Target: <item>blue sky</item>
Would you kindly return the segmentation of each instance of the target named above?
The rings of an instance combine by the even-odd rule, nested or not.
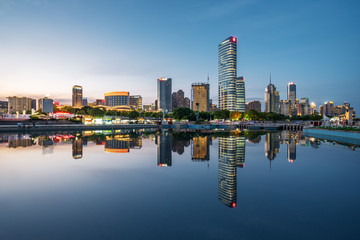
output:
[[[72,85],[78,84],[83,86],[85,95],[90,101],[104,96],[105,91],[128,91],[132,94],[142,94],[145,105],[153,102],[156,97],[156,78],[161,77],[173,77],[173,92],[183,88],[186,95],[190,97],[191,82],[205,82],[209,73],[211,88],[211,96],[217,103],[217,48],[219,43],[230,35],[238,38],[238,75],[245,76],[247,101],[264,99],[264,90],[269,81],[269,73],[272,73],[272,81],[280,92],[281,99],[286,99],[286,84],[293,80],[297,85],[297,98],[306,97],[318,104],[331,100],[338,104],[348,101],[360,112],[360,56],[360,1],[311,0],[297,1],[262,1],[258,0],[218,1],[143,1],[37,0],[0,0],[0,100],[12,95],[39,97],[49,94],[53,98],[64,103],[70,103]]]

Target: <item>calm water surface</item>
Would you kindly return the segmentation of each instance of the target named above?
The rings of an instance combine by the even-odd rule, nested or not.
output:
[[[360,149],[303,137],[300,132],[283,132],[267,133],[260,136],[252,134],[246,136],[228,136],[173,134],[126,134],[112,135],[105,132],[86,132],[75,134],[50,134],[46,136],[24,135],[0,135],[0,239],[220,239],[359,239],[358,231],[360,224]]]

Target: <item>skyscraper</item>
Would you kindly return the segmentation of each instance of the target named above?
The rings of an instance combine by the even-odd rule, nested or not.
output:
[[[210,111],[210,103],[209,94],[210,86],[209,84],[201,83],[193,83],[192,86],[192,110],[195,111],[206,112]]]
[[[276,88],[271,82],[271,76],[270,78],[270,83],[265,89],[265,112],[268,112],[279,113],[280,94],[277,90],[276,92]]]
[[[81,86],[75,85],[74,87],[73,85],[72,92],[72,106],[75,107],[82,107],[83,101],[83,90]]]
[[[237,78],[236,79],[236,110],[241,112],[245,112],[245,84],[244,77],[239,77]]]
[[[50,99],[46,97],[44,98],[40,98],[38,101],[39,105],[39,109],[43,110],[42,111],[42,112],[49,113],[53,113],[54,108],[53,107],[53,99]]]
[[[170,78],[158,78],[157,81],[157,110],[172,112],[172,79]]]
[[[177,108],[184,107],[184,93],[181,89],[176,92],[173,92],[172,95],[172,110],[176,109]]]
[[[297,115],[296,100],[296,84],[293,82],[289,82],[287,88],[287,99],[289,102],[290,106],[289,110],[289,114],[292,116],[296,116]]]
[[[218,90],[219,104],[219,108],[233,111],[237,110],[237,93],[236,88],[237,66],[237,39],[231,36],[219,44],[218,49]]]

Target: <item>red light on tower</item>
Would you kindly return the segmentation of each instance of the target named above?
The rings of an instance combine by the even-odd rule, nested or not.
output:
[[[235,42],[236,42],[236,38],[234,37],[232,37],[232,41]]]
[[[232,205],[233,208],[237,207],[236,206],[236,202],[233,202]]]

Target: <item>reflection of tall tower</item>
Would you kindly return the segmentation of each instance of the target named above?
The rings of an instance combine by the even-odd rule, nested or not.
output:
[[[272,133],[267,133],[265,136],[265,155],[270,161],[270,165],[271,163],[271,161],[275,159],[276,155],[276,154],[280,152],[280,133],[278,132],[270,132]],[[270,166],[271,168],[271,165]]]
[[[192,142],[192,160],[195,161],[208,161],[210,160],[209,151],[209,144],[210,146],[209,136],[199,136],[197,137],[193,137]]]
[[[158,135],[157,138],[157,165],[161,167],[173,166],[172,165],[172,154],[171,150],[172,144],[172,137],[171,135],[167,133],[163,133],[162,135]]]
[[[296,159],[296,139],[295,137],[297,136],[291,135],[289,139],[288,145],[287,148],[287,157],[289,162],[294,162]]]
[[[236,166],[243,166],[245,161],[245,137],[225,137],[227,138],[219,137],[219,151],[218,188],[218,194],[219,200],[227,206],[232,208],[236,207],[237,201],[237,177]]]
[[[243,136],[239,136],[237,139],[237,148],[236,159],[237,167],[243,168],[244,166],[245,168],[245,137]]]
[[[75,138],[72,143],[72,154],[74,159],[81,159],[83,155],[83,143],[81,138]]]
[[[130,139],[128,135],[116,135],[112,137],[106,137],[105,146],[105,152],[116,153],[129,153],[130,151]]]

